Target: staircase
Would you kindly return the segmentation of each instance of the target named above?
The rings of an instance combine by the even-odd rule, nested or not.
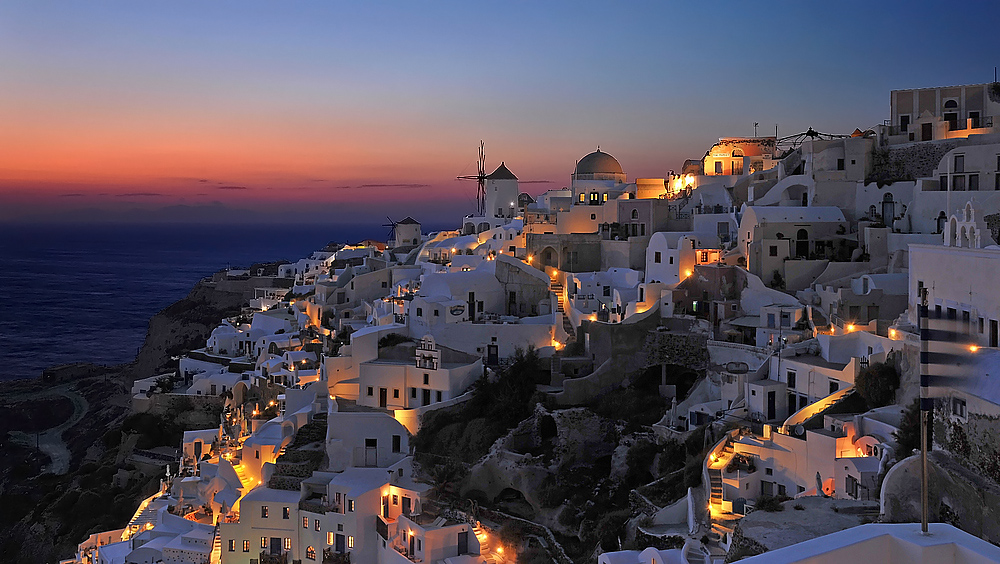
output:
[[[564,286],[553,279],[550,283],[550,291],[556,295],[557,299],[556,310],[562,314],[563,327],[568,335],[567,341],[567,345],[576,341],[576,330],[566,313],[566,307],[564,295]]]
[[[214,530],[214,539],[209,561],[210,564],[219,564],[221,561],[222,543],[220,531],[220,527],[217,523]]]
[[[684,557],[688,564],[706,564],[708,561],[707,556],[703,551],[700,544],[691,542],[685,546]]]
[[[480,545],[480,556],[476,561],[490,564],[494,564],[498,563],[497,557],[493,554],[489,536],[486,531],[479,526],[473,527],[473,531]]]
[[[723,490],[722,468],[708,468],[708,473],[710,481],[710,503],[713,505],[721,505]],[[732,457],[734,450],[732,442],[727,439],[718,459],[725,461]]]

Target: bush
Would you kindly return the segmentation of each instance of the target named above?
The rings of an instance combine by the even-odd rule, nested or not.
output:
[[[785,496],[778,496],[760,495],[755,502],[754,509],[770,512],[777,512],[785,510],[782,503],[792,498]]]
[[[873,363],[861,370],[855,380],[855,387],[860,395],[866,402],[870,408],[882,407],[894,403],[895,391],[900,385],[900,377],[894,366],[888,363]]]
[[[916,398],[905,410],[901,421],[899,431],[892,433],[899,445],[899,449],[897,452],[897,459],[901,460],[911,455],[912,451],[920,448],[920,413],[919,398]],[[933,420],[934,414],[932,410],[929,415],[927,440],[929,447],[933,442]]]

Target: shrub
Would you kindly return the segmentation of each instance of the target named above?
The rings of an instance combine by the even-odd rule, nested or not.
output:
[[[777,512],[785,510],[781,502],[791,499],[786,496],[779,496],[761,495],[755,501],[754,510],[761,510],[769,512]]]
[[[900,377],[894,366],[888,363],[873,363],[861,370],[855,380],[855,388],[870,408],[882,407],[893,403],[896,390],[900,383]]]

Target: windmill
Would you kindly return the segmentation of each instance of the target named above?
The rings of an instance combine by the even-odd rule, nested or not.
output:
[[[474,179],[478,181],[477,202],[477,214],[481,216],[485,214],[486,196],[486,192],[485,183],[487,176],[485,172],[485,161],[484,142],[481,141],[479,150],[478,163],[478,174],[474,175],[463,175],[456,177],[461,180],[472,180]]]
[[[387,216],[388,224],[382,224],[382,227],[388,227],[389,231],[387,237],[387,242],[392,243],[395,238],[395,230],[398,223]]]

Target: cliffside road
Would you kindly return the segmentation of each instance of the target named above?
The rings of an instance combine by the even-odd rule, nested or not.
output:
[[[38,434],[36,439],[35,433],[27,433],[20,431],[11,431],[10,438],[20,444],[30,447],[36,447],[50,457],[51,461],[44,470],[58,476],[68,472],[71,459],[71,453],[62,437],[63,433],[81,421],[89,409],[88,401],[73,389],[74,384],[66,384],[51,389],[42,395],[25,394],[24,399],[40,399],[53,396],[62,396],[70,400],[73,406],[73,412],[67,420]]]

